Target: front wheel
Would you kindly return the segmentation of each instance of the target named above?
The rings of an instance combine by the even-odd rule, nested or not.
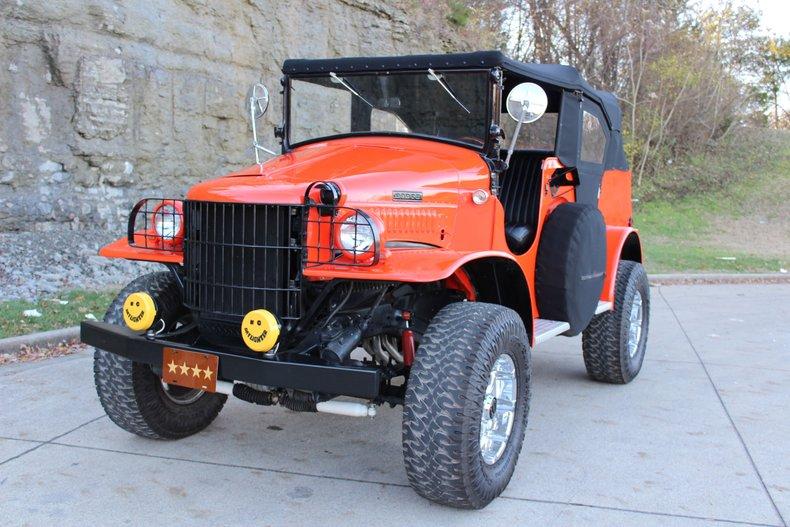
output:
[[[403,452],[406,470],[410,483],[417,493],[434,502],[460,508],[478,509],[484,507],[505,489],[514,471],[526,432],[530,393],[531,359],[527,335],[521,319],[514,311],[498,305],[465,302],[447,305],[433,319],[417,350],[406,390],[403,418]]]
[[[634,379],[640,371],[645,355],[649,325],[650,303],[650,291],[647,276],[641,264],[637,262],[622,260],[618,266],[615,287],[614,309],[595,316],[583,333],[582,342],[584,362],[589,376],[594,380],[616,384],[625,384]]]
[[[144,437],[160,439],[178,439],[196,433],[208,426],[217,416],[227,399],[226,395],[188,389],[163,383],[160,376],[148,365],[97,349],[94,355],[94,376],[98,396],[106,413],[115,424],[128,431]],[[178,286],[170,273],[160,272],[142,276],[133,281],[122,290],[110,306],[104,318],[105,323],[124,325],[122,310],[126,297],[133,292],[144,291],[153,297],[159,310],[158,314],[167,330],[174,329],[184,312]]]

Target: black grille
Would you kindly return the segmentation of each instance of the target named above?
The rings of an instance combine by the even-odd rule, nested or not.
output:
[[[238,323],[249,310],[265,308],[282,320],[298,319],[301,315],[300,278],[303,257],[302,238],[303,206],[222,203],[187,201],[184,207],[186,230],[184,242],[185,304],[196,314],[200,327],[220,337],[225,333],[238,335]]]

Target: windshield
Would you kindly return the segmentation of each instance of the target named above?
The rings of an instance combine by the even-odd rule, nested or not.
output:
[[[345,134],[395,133],[434,137],[463,143],[479,148],[483,148],[489,126],[489,77],[486,71],[445,72],[432,70],[423,72],[359,74],[329,73],[325,75],[291,79],[290,87],[289,143],[293,145],[307,141]]]

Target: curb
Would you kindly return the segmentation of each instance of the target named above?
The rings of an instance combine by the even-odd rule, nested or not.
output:
[[[80,326],[75,326],[66,328],[0,339],[0,353],[19,353],[23,346],[50,346],[58,344],[62,342],[74,340],[79,338],[80,330]]]
[[[693,285],[716,284],[779,284],[790,283],[790,274],[784,273],[735,273],[731,274],[723,273],[686,273],[682,274],[648,274],[650,285]]]

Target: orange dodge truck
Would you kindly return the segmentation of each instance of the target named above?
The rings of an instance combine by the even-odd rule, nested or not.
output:
[[[83,322],[82,341],[95,347],[95,385],[107,415],[122,428],[148,438],[178,439],[200,431],[213,421],[230,395],[252,403],[351,416],[375,416],[377,404],[403,405],[402,440],[406,472],[415,491],[432,501],[460,508],[482,508],[503,491],[512,476],[525,437],[531,390],[531,350],[553,336],[582,334],[583,359],[591,379],[611,383],[628,383],[639,373],[647,345],[650,299],[638,233],[632,226],[631,177],[622,147],[620,111],[614,95],[593,89],[573,67],[517,62],[498,52],[284,61],[282,70],[283,121],[274,131],[281,144],[281,154],[259,144],[258,122],[268,106],[268,90],[258,83],[250,92],[249,107],[256,163],[237,172],[193,186],[183,199],[142,199],[130,213],[127,236],[100,249],[101,256],[163,263],[165,270],[134,279],[110,306],[103,322]]]

